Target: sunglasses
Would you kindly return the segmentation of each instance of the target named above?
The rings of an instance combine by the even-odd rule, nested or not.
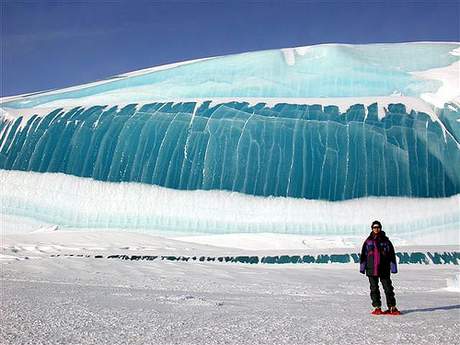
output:
[[[379,229],[382,227],[377,226],[373,226],[372,229]]]

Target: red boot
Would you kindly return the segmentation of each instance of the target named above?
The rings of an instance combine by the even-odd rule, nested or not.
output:
[[[383,310],[382,312],[381,308],[376,308],[370,313],[373,315],[379,315],[383,314]]]
[[[392,307],[391,307],[387,310],[384,312],[384,314],[389,315],[401,315],[400,311],[394,306]]]

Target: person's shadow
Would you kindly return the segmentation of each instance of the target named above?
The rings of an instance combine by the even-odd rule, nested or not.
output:
[[[401,311],[401,314],[406,314],[418,312],[430,312],[440,310],[445,310],[460,309],[460,304],[456,304],[458,305],[443,306],[439,307],[426,308],[418,309],[414,309]]]

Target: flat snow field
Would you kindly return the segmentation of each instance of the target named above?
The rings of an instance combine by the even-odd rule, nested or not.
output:
[[[127,261],[105,258],[110,254],[151,255],[221,255],[232,254],[261,255],[256,251],[231,249],[138,234],[137,235],[56,233],[42,233],[2,236],[1,270],[0,344],[275,344],[460,344],[460,295],[454,279],[459,273],[459,267],[452,265],[399,265],[400,272],[393,277],[398,305],[403,312],[402,316],[372,316],[367,278],[359,273],[357,264],[288,264],[280,265],[207,262]],[[264,254],[309,254],[309,250],[265,250]],[[51,254],[89,254],[92,257],[50,257]],[[442,251],[443,247],[431,247],[432,251]],[[348,253],[359,250],[347,248],[342,251]],[[99,254],[105,257],[96,259]]]

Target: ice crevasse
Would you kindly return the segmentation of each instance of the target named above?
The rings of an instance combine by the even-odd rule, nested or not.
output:
[[[189,233],[268,232],[307,234],[362,234],[372,219],[381,219],[389,232],[408,237],[420,234],[453,232],[453,242],[458,240],[460,224],[460,43],[417,43],[354,45],[332,44],[248,53],[190,61],[133,72],[86,85],[1,99],[0,148],[1,210],[5,228],[48,223],[71,229],[128,229],[142,231]]]

